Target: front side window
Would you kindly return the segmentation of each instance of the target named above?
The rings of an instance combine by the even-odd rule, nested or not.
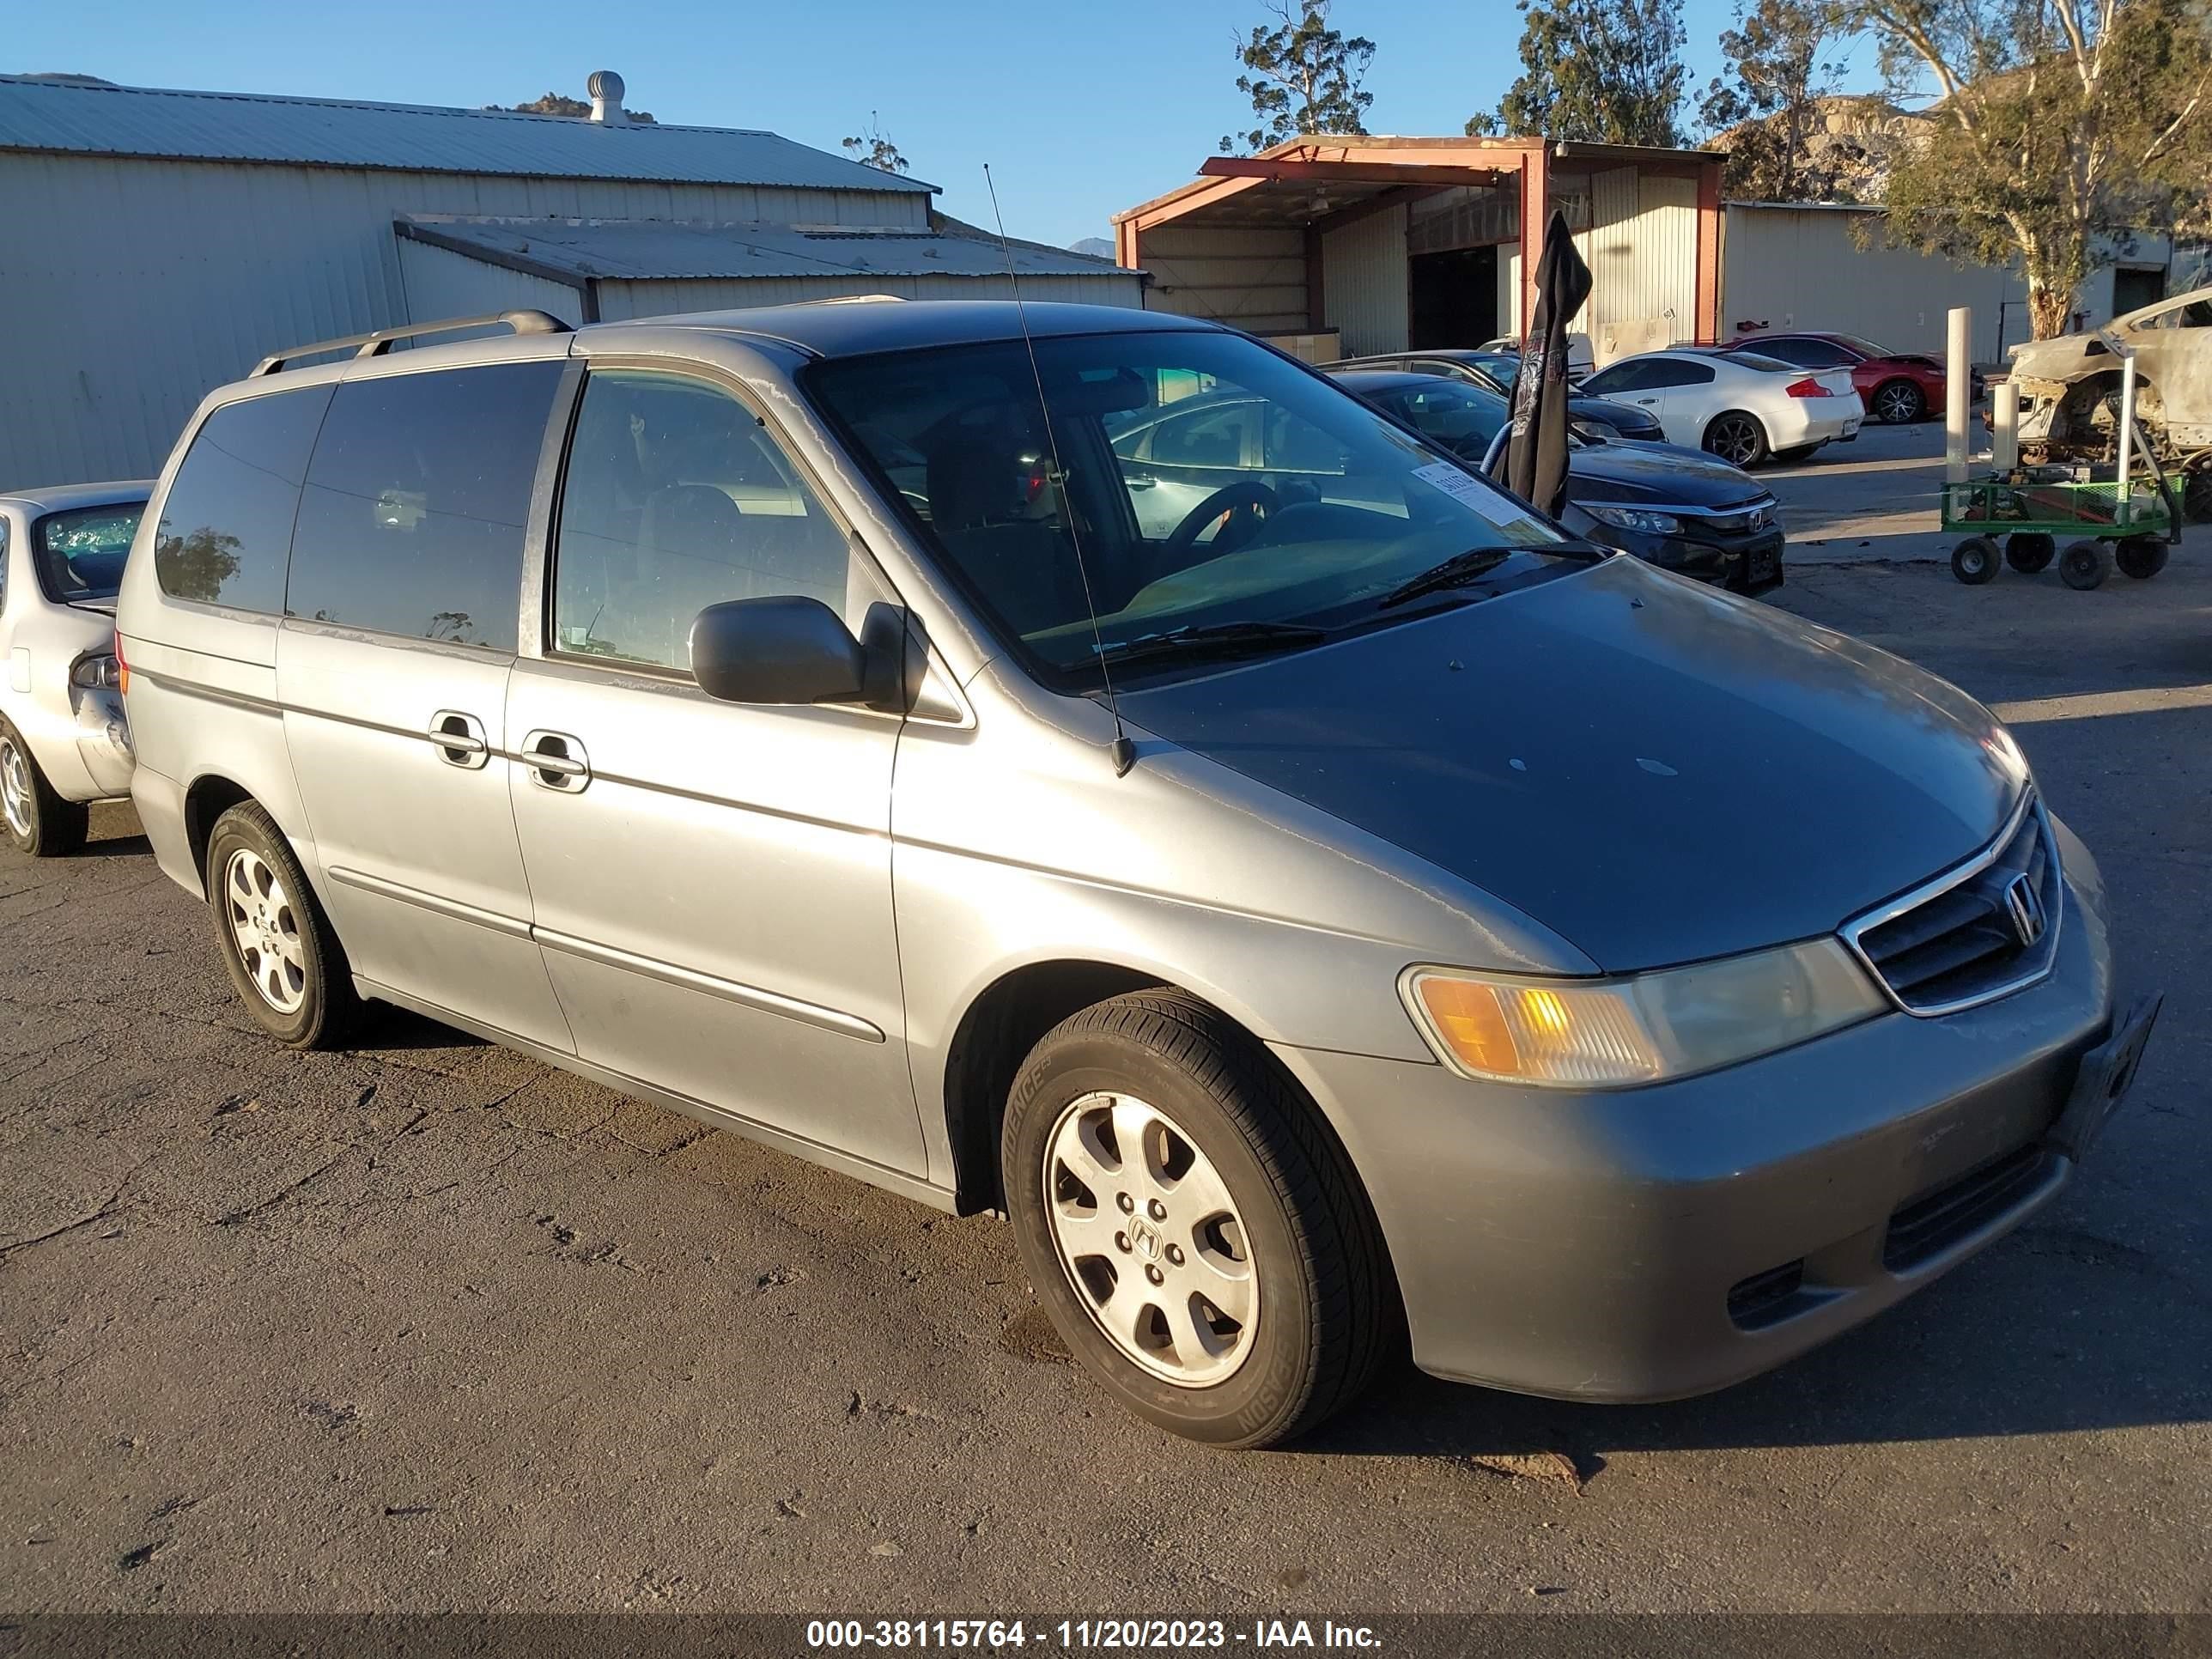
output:
[[[252,398],[217,409],[198,429],[163,501],[155,543],[155,574],[161,590],[174,598],[273,615],[283,610],[288,560],[305,471],[333,390],[328,384]]]
[[[2152,317],[2136,325],[2139,329],[2177,329],[2212,327],[2212,297],[2206,297],[2173,307]]]
[[[135,501],[48,514],[38,520],[33,533],[33,554],[40,585],[50,602],[59,604],[115,598],[131,546],[146,504]]]
[[[651,371],[596,371],[587,380],[567,463],[556,532],[551,623],[553,648],[689,672],[690,627],[702,609],[725,601],[764,597],[808,596],[831,606],[856,630],[868,605],[884,595],[806,482],[751,410],[726,391],[699,381]],[[900,457],[891,471],[920,483],[919,458]]]
[[[1019,340],[830,361],[805,370],[801,384],[903,501],[939,565],[1050,684],[1084,688],[1097,683],[1100,655],[1164,672],[1161,636],[1265,631],[1284,644],[1400,620],[1400,587],[1464,553],[1481,568],[1444,602],[1457,602],[1577,568],[1584,559],[1526,507],[1334,386],[1252,341],[1225,332],[1178,331],[1039,339],[1034,365]],[[1187,422],[1194,434],[1218,433],[1206,452],[1213,465],[1176,465],[1159,459],[1160,439]]]
[[[515,648],[525,529],[548,416],[562,364],[544,361],[386,376],[343,385],[338,389],[314,453],[301,506],[285,609],[293,617],[409,637],[436,640],[512,653]]]

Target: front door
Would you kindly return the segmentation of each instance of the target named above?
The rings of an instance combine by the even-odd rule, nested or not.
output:
[[[882,1168],[919,1176],[926,1164],[904,1049],[902,996],[891,908],[889,814],[898,720],[849,708],[744,708],[708,698],[689,673],[688,629],[700,609],[724,600],[781,594],[820,598],[854,627],[888,590],[750,405],[719,382],[602,362],[586,379],[570,446],[550,557],[544,653],[520,658],[507,688],[505,728],[520,758],[510,791],[544,961],[584,1060]]]
[[[525,529],[561,361],[542,360],[386,376],[341,385],[323,422],[298,511],[276,671],[290,758],[321,863],[331,915],[356,974],[433,1006],[562,1052],[568,1035],[530,930],[531,908],[509,802],[506,692],[516,647]]]

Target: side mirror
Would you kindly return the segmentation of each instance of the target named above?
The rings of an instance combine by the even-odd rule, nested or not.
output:
[[[910,709],[926,661],[926,646],[917,640],[905,612],[886,603],[872,606],[863,623],[864,640],[856,640],[836,613],[819,599],[800,596],[780,596],[723,602],[706,608],[696,617],[689,635],[692,672],[702,689],[718,700],[756,705],[859,704],[886,712],[904,713]]]

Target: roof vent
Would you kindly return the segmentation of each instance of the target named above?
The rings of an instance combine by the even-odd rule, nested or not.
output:
[[[592,72],[587,80],[587,89],[591,100],[590,119],[593,122],[613,125],[629,125],[629,118],[622,103],[626,88],[623,76],[611,70],[602,70]]]

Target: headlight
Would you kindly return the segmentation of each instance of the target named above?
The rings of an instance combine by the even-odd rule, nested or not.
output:
[[[1875,1015],[1890,1006],[1839,940],[1830,938],[1690,966],[1610,980],[1539,980],[1418,965],[1401,976],[1401,993],[1417,1024],[1444,1063],[1470,1077],[1550,1086],[1606,1088],[1649,1084],[1708,1071],[1801,1042]]]
[[[1633,507],[1582,502],[1583,509],[1601,521],[1619,528],[1653,534],[1675,534],[1682,528],[1679,519],[1668,514]]]
[[[85,689],[118,689],[122,684],[120,665],[118,658],[112,653],[95,653],[87,654],[77,659],[70,669],[70,678],[72,684]]]

